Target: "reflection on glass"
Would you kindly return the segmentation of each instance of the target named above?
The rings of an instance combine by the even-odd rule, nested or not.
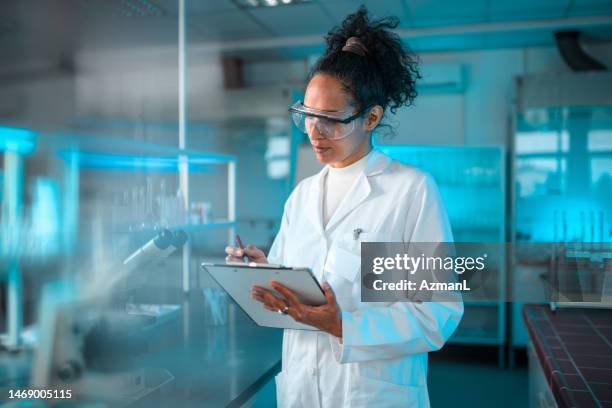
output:
[[[529,154],[530,153],[554,153],[558,151],[567,152],[569,143],[568,144],[569,137],[567,132],[539,131],[532,132],[521,132],[517,138],[516,143],[516,149],[517,153]]]
[[[496,147],[469,147],[423,146],[380,145],[376,146],[393,158],[407,164],[415,166],[431,174],[438,185],[451,222],[454,239],[459,242],[500,242],[504,240],[504,170],[503,149]]]
[[[549,242],[610,242],[612,232],[610,220],[612,216],[612,109],[600,107],[559,107],[546,109],[534,109],[519,114],[515,144],[516,239],[520,241]]]

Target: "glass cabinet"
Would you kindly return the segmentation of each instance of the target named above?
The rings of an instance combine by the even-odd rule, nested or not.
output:
[[[578,247],[583,253],[595,253],[600,246],[609,248],[609,244],[612,240],[612,106],[577,105],[573,106],[529,107],[517,112],[515,122],[513,165],[514,190],[512,235],[517,248],[529,248],[531,243],[546,244],[548,250],[535,252],[517,250],[513,255],[512,291],[530,291],[522,295],[526,298],[545,299],[546,282],[551,272],[551,263],[562,246]],[[511,340],[512,347],[525,347],[528,339],[526,330],[520,314],[521,304],[513,304]]]

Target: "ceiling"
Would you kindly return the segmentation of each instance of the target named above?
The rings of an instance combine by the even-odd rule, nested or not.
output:
[[[400,20],[399,33],[417,52],[549,45],[553,43],[552,31],[572,27],[583,31],[585,41],[612,41],[612,1],[608,0],[318,0],[288,6],[242,9],[231,0],[186,0],[188,16],[188,45],[207,46],[256,58],[289,58],[301,56],[321,50],[323,34],[364,3],[375,16],[396,15]],[[0,4],[0,66],[29,58],[69,56],[82,50],[128,48],[146,46],[172,46],[177,43],[178,21],[178,0],[2,0]]]

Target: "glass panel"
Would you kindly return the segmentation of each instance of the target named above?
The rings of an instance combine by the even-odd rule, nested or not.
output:
[[[495,147],[452,147],[379,145],[381,149],[392,157],[408,164],[413,165],[430,173],[438,185],[450,218],[455,240],[466,242],[504,242],[504,168],[503,149]]]
[[[612,192],[610,179],[612,168],[612,108],[591,106],[542,109],[535,109],[519,114],[515,139],[516,239],[520,241],[538,241],[609,242],[611,238]]]
[[[22,12],[6,18],[20,22],[19,36],[6,42],[10,56],[25,57],[14,61],[19,80],[1,84],[2,108],[0,114],[0,286],[2,302],[0,342],[15,353],[4,353],[0,380],[7,389],[71,390],[72,405],[131,406],[186,406],[196,401],[199,405],[226,406],[265,375],[272,372],[280,359],[281,332],[258,327],[219,290],[211,285],[199,264],[203,259],[224,261],[224,245],[233,240],[236,158],[229,153],[240,152],[242,211],[247,214],[253,200],[265,196],[269,201],[259,201],[254,219],[264,219],[264,232],[245,237],[247,243],[258,236],[266,246],[280,216],[287,189],[288,94],[277,92],[277,100],[285,98],[273,116],[260,111],[257,120],[238,120],[235,101],[245,102],[250,110],[265,109],[267,96],[233,98],[224,87],[218,54],[194,53],[188,60],[188,144],[179,150],[178,3],[194,5],[194,22],[207,16],[206,2],[175,2],[107,1],[87,2],[66,9],[50,3],[36,5],[34,13],[26,13],[32,6],[2,8]],[[30,41],[47,33],[54,41]],[[188,169],[188,178],[180,176],[179,169]],[[180,186],[190,186],[188,196]],[[63,22],[59,36],[57,21]]]

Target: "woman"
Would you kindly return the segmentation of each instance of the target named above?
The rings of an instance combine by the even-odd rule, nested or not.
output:
[[[286,202],[280,230],[267,258],[262,251],[249,244],[244,251],[234,247],[227,247],[228,260],[240,261],[244,253],[254,262],[309,267],[323,286],[328,304],[316,307],[303,305],[291,290],[276,282],[270,284],[284,299],[261,287],[254,287],[251,295],[271,311],[288,314],[295,320],[316,327],[318,331],[284,330],[281,373],[276,377],[278,406],[283,407],[428,407],[427,378],[427,352],[440,349],[457,326],[464,310],[461,302],[427,302],[361,303],[360,298],[360,243],[366,241],[401,242],[450,242],[452,238],[446,214],[433,180],[421,171],[392,160],[372,147],[372,131],[379,125],[387,109],[393,111],[403,105],[410,105],[416,96],[415,83],[418,73],[415,60],[402,46],[400,39],[389,30],[397,26],[396,19],[370,20],[366,9],[362,7],[327,36],[327,49],[310,74],[303,103],[296,103],[290,110],[297,126],[308,135],[317,159],[326,166],[320,173],[301,182]]]

